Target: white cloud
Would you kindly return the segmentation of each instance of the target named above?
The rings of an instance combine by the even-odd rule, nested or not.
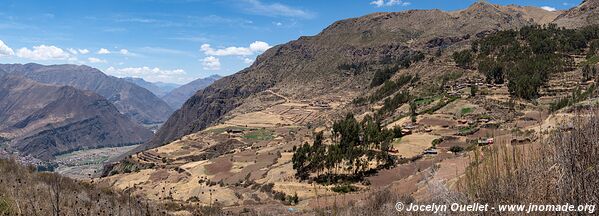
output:
[[[314,14],[310,12],[295,8],[279,3],[266,4],[261,2],[260,0],[243,0],[248,3],[247,7],[244,7],[245,10],[254,14],[260,15],[271,16],[291,17],[306,18],[313,18]]]
[[[93,57],[89,57],[91,58],[88,58],[88,61],[91,63],[106,63],[106,60],[101,59]]]
[[[126,49],[122,49],[121,48],[120,53],[124,55],[128,55],[131,53]]]
[[[68,50],[71,54],[76,55],[78,54],[78,51],[76,49],[70,48]]]
[[[41,46],[34,46],[32,50],[26,48],[22,48],[18,50],[16,54],[18,57],[30,59],[35,60],[55,60],[76,59],[72,58],[70,54],[62,49],[55,46],[39,45]]]
[[[243,62],[247,64],[251,64],[256,60],[248,58],[247,58],[242,59],[245,61]]]
[[[218,56],[248,56],[261,53],[272,47],[268,43],[260,41],[255,41],[247,47],[229,47],[221,49],[216,49],[212,48],[210,44],[203,44],[200,49],[205,55]]]
[[[112,66],[106,69],[106,73],[119,77],[138,77],[143,78],[151,82],[163,81],[176,81],[181,80],[182,76],[187,73],[182,69],[166,70],[155,67],[153,68],[145,66],[143,67],[116,68]]]
[[[265,51],[271,48],[271,47],[268,43],[260,41],[256,41],[251,44],[250,45],[250,50],[254,52],[258,52],[260,53]]]
[[[87,49],[78,49],[78,51],[79,53],[84,55],[89,53],[91,52]]]
[[[213,56],[210,56],[203,59],[202,60],[202,65],[204,70],[220,70],[221,64],[219,59]]]
[[[104,48],[102,48],[96,52],[98,53],[96,54],[110,54],[111,53],[108,49]]]
[[[8,45],[6,45],[1,39],[0,41],[0,56],[9,56],[14,55],[14,52],[12,48],[8,47]]]
[[[369,3],[372,5],[374,5],[377,7],[392,6],[396,6],[398,5],[403,6],[407,6],[411,4],[411,3],[406,1],[400,0],[375,0]]]
[[[547,6],[542,6],[541,9],[548,11],[556,11],[557,9],[553,7]]]

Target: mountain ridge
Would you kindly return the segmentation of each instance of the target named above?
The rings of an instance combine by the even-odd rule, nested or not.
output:
[[[118,111],[111,103],[101,96],[90,91],[84,91],[68,86],[62,86],[39,83],[19,76],[5,75],[0,77],[0,120],[0,133],[11,140],[9,145],[23,154],[30,155],[43,160],[51,159],[57,154],[83,148],[88,148],[131,144],[140,143],[146,140],[152,135],[150,131],[138,125]]]
[[[79,89],[92,91],[106,98],[114,104],[121,112],[140,123],[145,124],[163,122],[173,110],[166,103],[150,92],[150,91],[121,79],[107,75],[97,69],[88,66],[80,65],[52,65],[48,66],[30,63],[28,64],[0,64],[0,68],[10,74],[21,76],[43,83],[72,86]]]
[[[208,86],[214,82],[222,77],[218,75],[212,75],[205,78],[200,78],[178,87],[172,90],[161,97],[168,104],[175,109],[179,109],[185,101],[198,91]]]
[[[148,82],[142,78],[128,77],[124,77],[120,79],[122,79],[128,82],[132,83],[148,90],[158,97],[161,98],[169,92],[174,88],[167,87],[170,86],[176,85],[179,86],[176,84],[166,83],[158,84],[160,83]],[[160,85],[164,87],[162,87],[158,86]]]

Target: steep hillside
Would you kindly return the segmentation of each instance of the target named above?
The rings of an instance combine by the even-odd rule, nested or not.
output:
[[[599,27],[571,30],[547,25],[562,12],[550,12],[537,8],[477,3],[462,11],[446,12],[437,10],[374,14],[336,22],[316,36],[302,38],[268,50],[251,66],[234,75],[222,79],[191,97],[169,120],[144,150],[106,167],[100,182],[125,190],[135,181],[134,193],[155,200],[169,199],[208,206],[215,200],[234,212],[247,213],[248,209],[279,214],[317,214],[336,211],[341,205],[350,209],[348,215],[378,212],[384,215],[397,213],[393,206],[384,204],[384,200],[424,203],[456,202],[461,203],[529,200],[533,204],[547,198],[546,188],[558,188],[562,186],[526,184],[547,177],[546,171],[558,166],[570,167],[588,144],[587,140],[570,152],[545,149],[549,135],[579,134],[583,124],[575,122],[593,115],[598,95],[597,50]],[[591,182],[571,182],[563,184],[568,192],[571,186],[578,187]],[[596,199],[586,192],[577,202]],[[529,187],[511,190],[513,181]],[[582,168],[575,176],[592,174]],[[477,172],[490,166],[488,176]],[[352,209],[361,202],[364,209]],[[560,163],[552,159],[569,158]],[[553,190],[552,194],[571,194]],[[538,162],[553,157],[547,164]],[[495,166],[507,161],[507,166]],[[563,152],[574,157],[563,157]]]
[[[140,126],[121,113],[108,101],[101,96],[92,92],[79,90],[72,87],[43,84],[17,76],[5,75],[0,78],[0,134],[4,137],[10,139],[10,147],[22,153],[45,160],[53,158],[54,155],[83,148],[89,148],[126,145],[143,142],[153,135],[150,131]]]
[[[155,95],[161,98],[178,86],[177,84],[165,83],[155,83],[149,82],[143,79],[144,78],[124,77],[126,78],[121,78],[129,82],[144,88],[148,90],[154,94]]]
[[[554,23],[561,27],[572,28],[577,28],[582,27],[588,25],[599,25],[599,13],[596,8],[599,8],[599,0],[584,0],[580,5],[569,10],[565,12],[555,19]]]
[[[87,66],[67,65],[57,65],[47,66],[36,64],[9,64],[5,65],[0,65],[0,68],[11,74],[25,77],[43,83],[72,86],[79,89],[92,91],[108,99],[122,113],[140,123],[146,124],[164,122],[173,111],[166,103],[146,89],[115,77],[108,76],[96,69]]]
[[[201,130],[218,120],[224,115],[242,104],[248,97],[269,89],[275,90],[280,94],[291,98],[308,100],[322,98],[333,95],[340,95],[350,97],[364,91],[370,83],[376,69],[392,65],[407,58],[418,51],[432,54],[437,50],[499,30],[512,29],[535,24],[529,17],[541,17],[542,11],[535,10],[535,15],[528,15],[526,10],[483,3],[476,3],[467,9],[453,12],[446,12],[438,10],[415,10],[393,13],[377,13],[361,17],[339,21],[334,23],[319,34],[311,37],[303,37],[289,43],[273,47],[260,56],[253,65],[233,75],[222,79],[191,97],[179,111],[175,112],[146,147],[163,145],[184,135]]]
[[[206,78],[197,79],[189,83],[175,89],[160,97],[166,102],[175,109],[177,109],[181,107],[185,101],[195,94],[197,91],[201,90],[210,85],[222,77],[217,75],[213,75]]]

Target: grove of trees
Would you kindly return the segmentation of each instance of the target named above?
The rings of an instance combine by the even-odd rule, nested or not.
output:
[[[510,94],[515,97],[526,99],[536,99],[539,95],[539,88],[545,84],[552,73],[571,70],[575,67],[573,55],[587,54],[587,58],[596,58],[596,53],[599,48],[599,27],[591,26],[579,29],[571,29],[559,28],[554,24],[541,25],[523,27],[519,30],[507,30],[497,32],[474,42],[471,49],[457,52],[453,54],[453,58],[458,66],[467,68],[476,60],[479,72],[485,75],[488,83],[502,84],[507,81]],[[589,79],[593,74],[592,69],[586,67],[586,74],[585,79]]]
[[[379,121],[367,115],[362,122],[358,122],[352,114],[347,114],[344,119],[335,122],[332,129],[331,144],[325,144],[325,139],[322,132],[316,134],[314,141],[312,145],[306,143],[298,148],[296,148],[292,159],[293,167],[296,171],[296,177],[303,180],[310,178],[311,174],[316,173],[316,180],[330,182],[339,178],[360,180],[364,175],[377,169],[390,167],[395,164],[395,157],[389,154],[393,139],[401,136],[401,129],[397,128],[393,129],[384,129]]]

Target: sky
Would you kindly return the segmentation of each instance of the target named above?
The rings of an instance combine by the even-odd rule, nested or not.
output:
[[[110,75],[121,77],[140,77],[152,82],[163,82],[183,84],[196,79],[216,74],[224,76],[232,74],[251,65],[257,56],[269,48],[305,36],[315,35],[335,21],[365,15],[371,13],[435,8],[448,11],[466,8],[476,0],[84,0],[0,0],[0,63],[78,64],[95,67]],[[536,6],[551,10],[564,10],[577,5],[583,0],[487,0],[492,3],[505,5],[512,4]]]

